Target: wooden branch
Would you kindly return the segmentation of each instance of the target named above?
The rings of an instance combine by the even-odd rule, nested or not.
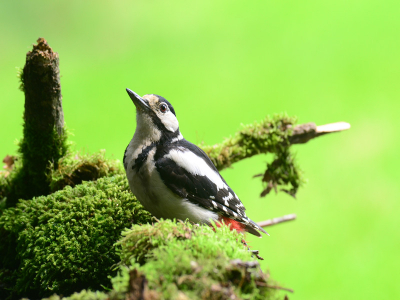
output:
[[[298,125],[293,128],[293,134],[289,138],[289,142],[292,144],[300,144],[308,142],[311,139],[330,133],[338,132],[350,129],[350,124],[345,122],[339,122],[335,123],[328,124],[322,125],[317,127],[315,123],[309,123]]]
[[[291,214],[287,215],[284,215],[284,216],[271,219],[259,222],[256,223],[261,227],[265,227],[275,225],[284,222],[294,220],[296,219],[296,214]]]

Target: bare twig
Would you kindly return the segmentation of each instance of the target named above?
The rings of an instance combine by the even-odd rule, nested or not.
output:
[[[288,215],[284,215],[284,216],[271,219],[263,221],[256,223],[261,227],[265,227],[275,225],[283,222],[290,221],[296,219],[296,215],[294,214],[290,214]]]
[[[287,291],[291,293],[294,293],[294,290],[292,289],[279,286],[272,286],[267,284],[263,282],[255,281],[256,285],[258,286],[262,286],[267,287],[272,289],[276,289],[283,290]]]
[[[276,289],[283,290],[287,291],[291,293],[294,293],[294,290],[293,289],[277,286],[264,285],[267,287],[272,289]],[[257,282],[255,283],[258,285],[260,285]]]

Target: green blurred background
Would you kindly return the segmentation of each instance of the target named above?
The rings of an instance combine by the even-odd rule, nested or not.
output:
[[[291,213],[299,215],[296,221],[269,228],[270,237],[257,238],[249,237],[250,243],[266,259],[261,264],[284,286],[296,290],[290,299],[399,299],[400,293],[399,148],[400,50],[400,1],[230,1],[226,0],[162,1],[157,0],[123,1],[34,1],[22,0],[0,2],[0,89],[1,133],[0,156],[16,153],[15,139],[21,137],[24,94],[18,90],[17,67],[23,67],[26,53],[38,37],[44,37],[60,56],[61,79],[65,119],[68,126],[73,131],[77,149],[89,152],[106,149],[107,156],[120,159],[135,130],[135,109],[125,91],[128,86],[139,94],[156,93],[169,99],[176,109],[182,132],[187,139],[196,143],[214,144],[233,133],[243,124],[263,119],[267,114],[282,112],[297,116],[300,123],[313,121],[320,125],[343,120],[352,124],[352,130],[319,138],[304,145],[295,146],[298,160],[309,183],[299,191],[297,201],[284,194],[272,194],[260,200],[261,182],[251,176],[263,171],[268,157],[261,156],[246,160],[223,172],[223,176],[244,202],[252,219],[258,221]]]

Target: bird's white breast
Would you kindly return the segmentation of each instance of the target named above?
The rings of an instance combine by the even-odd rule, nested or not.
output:
[[[132,168],[137,157],[146,146],[140,146],[140,150],[134,149],[134,138],[128,147],[127,154],[128,163],[126,171],[130,187],[133,193],[145,208],[153,215],[158,218],[171,219],[179,219],[183,220],[188,219],[195,223],[209,223],[209,219],[218,220],[218,215],[211,211],[203,208],[173,193],[163,182],[155,166],[154,156],[156,150],[155,146],[149,153],[146,160],[139,170]]]

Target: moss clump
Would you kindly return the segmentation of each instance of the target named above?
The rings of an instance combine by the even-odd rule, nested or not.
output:
[[[112,273],[110,267],[119,261],[117,253],[113,245],[119,238],[122,230],[126,227],[130,227],[132,223],[137,224],[148,223],[151,219],[150,214],[145,211],[130,191],[125,176],[117,175],[100,179],[94,182],[86,182],[73,188],[67,187],[61,191],[45,196],[38,197],[28,201],[22,199],[15,208],[9,208],[5,210],[0,218],[0,235],[2,242],[0,246],[1,267],[0,276],[0,283],[1,293],[6,294],[11,298],[26,296],[33,298],[47,296],[55,292],[67,295],[84,288],[100,289],[102,285],[107,285],[109,281],[106,277]]]
[[[243,236],[225,226],[221,228],[213,228],[204,225],[198,226],[185,222],[162,220],[154,224],[141,226],[135,225],[130,229],[123,232],[123,237],[117,244],[121,258],[118,275],[111,280],[113,288],[108,292],[95,293],[86,290],[73,294],[63,300],[144,299],[256,299],[272,299],[275,295],[275,290],[269,287],[274,284],[260,269],[258,264],[240,241]],[[60,296],[54,295],[47,300],[60,300]]]
[[[167,220],[151,225],[133,226],[131,230],[124,231],[122,240],[117,244],[121,246],[120,254],[121,258],[121,264],[126,264],[130,270],[134,268],[144,275],[148,282],[148,289],[160,295],[159,299],[214,299],[267,299],[272,293],[267,284],[266,277],[259,269],[258,263],[252,258],[250,253],[241,241],[243,236],[235,231],[231,231],[226,225],[220,228],[212,228],[208,226],[199,226],[181,222],[175,222]]]
[[[6,173],[4,171],[0,171],[0,214],[1,216],[2,212],[6,207],[6,202],[7,196],[9,193],[9,182],[7,179]],[[7,175],[9,175],[8,173]]]
[[[74,153],[69,153],[59,160],[57,166],[51,165],[49,176],[50,188],[52,192],[63,189],[65,186],[69,186],[73,187],[78,184],[82,183],[82,181],[92,181],[103,177],[126,173],[122,169],[121,161],[108,159],[105,158],[105,150],[100,150],[99,152],[89,155],[90,154]]]
[[[281,186],[280,191],[286,192],[288,194],[295,197],[298,189],[305,181],[303,177],[303,173],[297,165],[294,155],[290,152],[288,148],[282,147],[275,153],[274,159],[272,162],[267,164],[267,168],[264,174],[257,175],[254,177],[262,176],[262,182],[266,183],[266,187],[262,192],[260,196],[262,197],[266,196],[273,188],[276,192],[279,185]]]
[[[50,194],[50,187],[48,183],[47,176],[51,161],[55,162],[55,166],[57,166],[58,160],[64,156],[67,152],[67,135],[64,130],[60,135],[54,127],[51,132],[33,130],[27,123],[24,123],[24,137],[19,146],[21,167],[16,169],[12,178],[12,182],[10,186],[10,191],[7,197],[7,207],[15,206],[19,199],[30,199],[35,196]]]
[[[73,187],[85,181],[92,181],[104,177],[120,174],[125,174],[119,161],[105,158],[105,150],[101,150],[93,154],[88,154],[76,153],[68,151],[65,155],[60,158],[56,164],[49,162],[49,168],[47,174],[46,185],[49,193],[62,189],[67,185]],[[24,185],[23,177],[27,175],[24,171],[22,161],[20,157],[14,157],[14,164],[12,168],[9,172],[0,171],[0,216],[2,208],[6,206],[6,201],[14,203],[14,199],[31,199],[26,197],[26,187]]]
[[[72,295],[68,297],[60,297],[59,295],[55,294],[47,298],[42,299],[45,300],[110,300],[109,295],[103,292],[98,291],[94,292],[89,290],[82,290],[81,292],[77,292]],[[121,298],[121,300],[123,299],[125,298]]]
[[[17,77],[20,84],[18,88],[19,88],[20,91],[25,92],[24,81],[24,79],[23,68],[17,67]]]
[[[23,168],[22,163],[20,156],[13,156],[13,164],[6,170],[1,170],[0,173],[0,215],[10,202],[19,197],[24,192],[25,188],[20,186],[23,185],[22,178],[22,173],[20,170]],[[18,192],[17,190],[22,188],[22,191]],[[7,200],[11,198],[13,200]]]

